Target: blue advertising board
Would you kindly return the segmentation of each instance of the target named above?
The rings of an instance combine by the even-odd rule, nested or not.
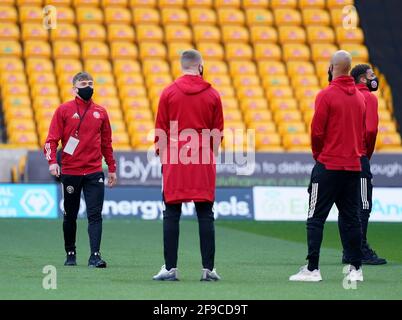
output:
[[[53,184],[0,184],[0,217],[5,218],[58,218],[57,201],[58,198],[57,193],[57,186]]]

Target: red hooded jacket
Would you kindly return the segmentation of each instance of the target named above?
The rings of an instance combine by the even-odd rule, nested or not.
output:
[[[366,104],[366,111],[365,124],[366,128],[363,149],[363,155],[367,155],[370,160],[374,151],[378,129],[379,120],[378,113],[378,101],[376,96],[370,92],[366,84],[362,83],[355,85],[364,96]]]
[[[155,148],[162,162],[163,188],[164,199],[166,203],[174,203],[194,201],[215,201],[216,167],[214,153],[220,145],[221,137],[211,143],[211,138],[202,134],[202,130],[214,130],[222,134],[224,124],[221,100],[218,92],[200,76],[184,75],[176,80],[163,91],[160,98],[156,122]],[[166,139],[161,138],[166,132]],[[206,156],[204,161],[202,156]]]
[[[365,128],[365,100],[363,94],[359,92],[356,87],[353,78],[349,76],[339,76],[332,81],[327,88],[324,89],[317,95],[315,103],[315,111],[311,126],[311,135],[313,155],[314,159],[324,164],[327,170],[361,171],[360,158],[362,154]]]
[[[108,166],[109,172],[116,172],[116,165],[113,157],[112,138],[112,133],[108,115],[106,110],[102,107],[96,104],[91,100],[86,102],[81,99],[76,97],[75,99],[62,104],[57,108],[53,116],[44,148],[44,152],[49,164],[57,163],[56,154],[58,144],[61,139],[62,149],[63,150],[70,136],[74,136],[80,121],[80,117],[83,117],[79,131],[79,142],[72,156],[62,151],[61,165],[62,174],[75,175],[85,175],[102,171],[102,154]]]

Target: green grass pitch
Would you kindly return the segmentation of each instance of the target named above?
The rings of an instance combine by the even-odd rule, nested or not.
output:
[[[369,228],[370,242],[380,255],[390,260],[386,266],[363,266],[365,281],[357,285],[357,289],[344,289],[342,285],[344,275],[342,272],[340,242],[336,223],[326,223],[320,266],[324,281],[320,283],[295,283],[287,281],[290,274],[297,272],[300,266],[306,262],[305,224],[301,222],[252,222],[216,221],[216,268],[224,280],[214,283],[199,282],[201,271],[197,222],[193,220],[182,221],[178,265],[181,277],[180,282],[157,282],[150,280],[163,263],[162,221],[116,220],[104,220],[102,254],[110,266],[106,269],[88,269],[87,264],[89,247],[85,220],[79,221],[77,240],[78,267],[64,267],[64,250],[60,220],[32,220],[0,219],[0,299],[189,299],[202,300],[225,299],[245,300],[254,299],[402,299],[402,250],[401,246],[402,224],[372,223]],[[57,290],[42,289],[43,268],[47,265],[54,265],[57,270]]]

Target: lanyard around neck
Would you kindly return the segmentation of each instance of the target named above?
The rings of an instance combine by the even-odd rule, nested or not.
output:
[[[77,102],[76,101],[77,113],[78,114],[80,121],[79,119],[79,123],[75,132],[75,134],[78,138],[80,128],[86,114],[90,106],[90,103],[86,108],[82,116],[80,115],[79,111],[79,107]]]

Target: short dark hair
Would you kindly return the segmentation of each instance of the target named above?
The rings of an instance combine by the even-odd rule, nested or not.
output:
[[[367,64],[358,64],[351,70],[350,75],[353,77],[356,84],[359,83],[359,78],[367,72],[367,70],[371,69],[371,66]]]
[[[89,73],[85,72],[78,72],[73,78],[72,82],[74,86],[76,83],[76,82],[84,80],[93,80],[93,78]]]

